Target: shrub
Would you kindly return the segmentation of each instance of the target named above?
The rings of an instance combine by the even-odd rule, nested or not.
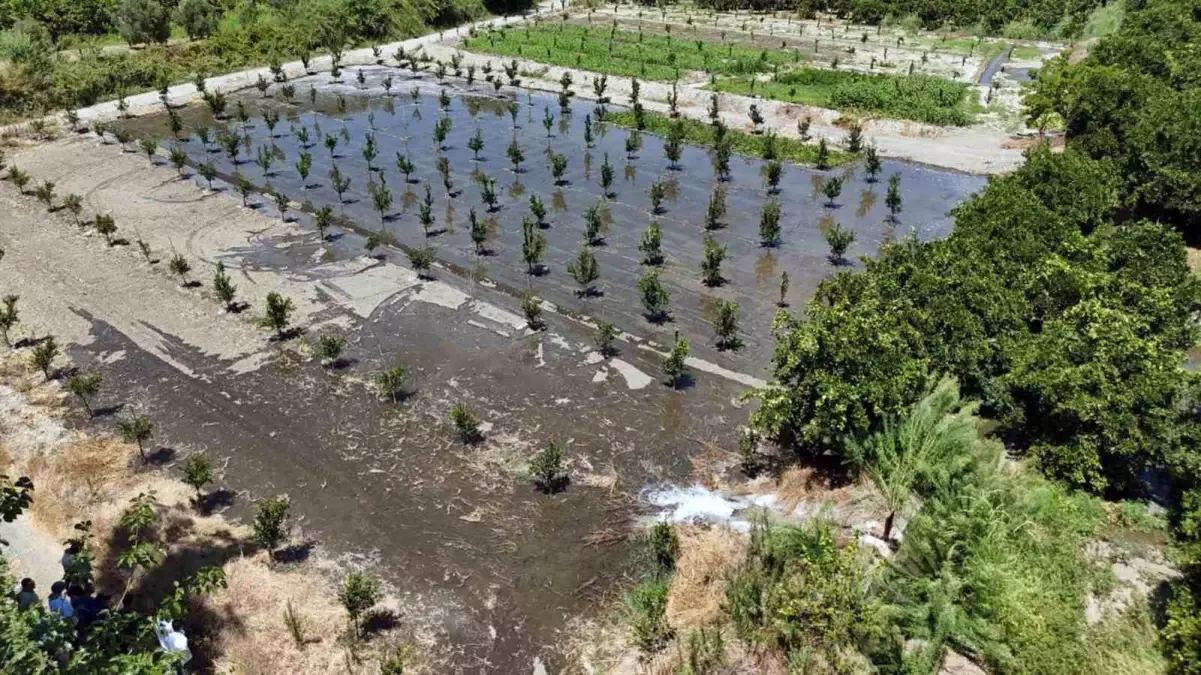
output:
[[[174,14],[174,21],[181,26],[189,39],[195,40],[207,38],[216,30],[220,14],[219,10],[208,0],[181,0],[176,7]]]
[[[380,600],[379,582],[372,576],[364,572],[355,571],[347,575],[339,592],[339,598],[347,612],[354,631],[356,639],[361,635],[360,617]]]
[[[643,652],[653,652],[665,645],[672,635],[672,631],[666,619],[667,600],[669,589],[666,583],[660,580],[650,580],[639,585],[631,593],[628,601],[635,643]]]
[[[562,490],[566,481],[567,475],[562,466],[564,450],[561,445],[551,442],[538,452],[530,462],[529,472],[537,489],[548,494]]]
[[[651,527],[648,537],[648,543],[652,558],[661,570],[669,572],[674,569],[676,560],[679,554],[680,545],[678,536],[672,524],[665,522],[658,522]]]
[[[471,444],[479,441],[482,437],[479,420],[470,410],[465,403],[461,402],[455,405],[450,414],[450,418],[455,427],[460,438],[464,443]]]
[[[184,482],[195,489],[199,498],[203,487],[212,481],[211,460],[208,455],[201,453],[192,453],[187,459],[184,466]]]
[[[253,539],[256,544],[271,553],[287,538],[288,530],[286,522],[290,508],[290,502],[288,498],[282,497],[270,497],[259,499],[256,503],[256,512],[253,524]]]
[[[170,15],[168,7],[157,0],[120,0],[116,9],[115,16],[119,34],[131,45],[158,43],[166,43],[170,35]]]

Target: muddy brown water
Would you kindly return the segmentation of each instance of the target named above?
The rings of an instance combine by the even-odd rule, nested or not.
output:
[[[107,397],[140,401],[157,424],[156,442],[180,455],[205,449],[224,467],[221,484],[238,494],[231,513],[249,517],[255,497],[282,493],[291,496],[302,533],[333,554],[369,558],[401,599],[401,626],[425,626],[439,644],[432,655],[442,672],[525,673],[537,657],[559,672],[569,618],[595,612],[603,599],[628,587],[638,568],[631,520],[643,512],[637,495],[649,483],[695,481],[695,457],[713,446],[733,450],[749,404],[737,401],[744,388],[717,377],[699,376],[677,392],[658,383],[630,390],[615,371],[598,384],[581,354],[549,348],[543,336],[507,337],[468,326],[466,312],[423,303],[383,304],[365,321],[333,307],[317,318],[349,324],[348,366],[335,375],[290,354],[243,375],[166,335],[172,358],[200,375],[189,378],[92,316],[94,341],[71,355],[84,368],[106,359]],[[364,230],[383,229],[407,247],[433,244],[440,259],[472,279],[492,279],[500,288],[476,287],[475,295],[515,310],[514,293],[529,288],[571,312],[610,319],[623,329],[664,343],[674,329],[693,339],[694,353],[732,369],[765,377],[772,345],[769,333],[782,271],[791,277],[790,303],[800,308],[822,278],[839,270],[828,263],[822,231],[837,222],[859,235],[849,257],[871,253],[890,236],[941,237],[950,230],[949,208],[984,183],[984,179],[888,161],[884,173],[901,173],[905,209],[898,224],[885,224],[882,183],[869,184],[855,171],[832,210],[817,188],[830,173],[788,164],[781,193],[783,244],[770,250],[758,245],[758,219],[765,198],[759,159],[733,158],[725,227],[713,234],[729,250],[723,287],[709,288],[699,283],[703,215],[714,181],[707,151],[686,146],[679,171],[667,171],[661,139],[646,133],[637,157],[625,158],[626,130],[610,127],[587,149],[580,130],[594,104],[575,100],[566,119],[552,96],[522,90],[516,128],[491,86],[448,82],[449,113],[438,110],[438,85],[386,69],[367,69],[367,86],[360,91],[350,70],[339,85],[324,75],[296,81],[298,106],[247,92],[230,100],[245,100],[251,121],[213,121],[202,105],[179,110],[188,130],[202,124],[250,134],[252,145],[236,166],[213,144],[179,143],[193,164],[210,161],[227,177],[236,172],[314,206],[329,204]],[[666,212],[660,215],[673,321],[657,327],[643,319],[635,285],[641,270],[638,242],[651,219],[648,186],[659,178],[669,182]],[[615,196],[605,207],[605,245],[597,248],[603,297],[580,299],[564,267],[582,246],[583,211],[599,198],[599,167],[607,154],[616,171]],[[558,495],[539,495],[512,469],[551,439],[566,442],[574,484]],[[481,413],[513,460],[504,466],[481,459],[496,449],[464,448],[447,426],[445,414],[460,399]],[[313,242],[280,247],[252,241],[230,255],[248,267],[310,275]],[[521,260],[521,225],[532,193],[547,205],[548,274],[531,278]],[[709,324],[718,298],[739,301],[746,348],[737,353],[716,353]],[[372,124],[393,203],[382,223],[368,196],[363,141]],[[376,400],[365,383],[398,360],[409,366],[408,397],[397,406]],[[457,194],[446,196],[436,166],[432,127],[445,113],[453,122],[446,149]],[[487,224],[493,256],[479,257],[472,250],[465,219],[472,207]],[[417,209],[428,180],[441,233],[427,239],[417,221]],[[344,232],[328,248],[327,256],[340,261],[363,254],[362,232]],[[302,150],[291,126],[309,128],[313,167],[306,187],[293,167]],[[495,176],[502,204],[494,214],[485,210],[473,172]],[[592,332],[562,316],[550,315],[551,329],[579,345],[591,342]],[[626,345],[621,357],[657,377],[658,358]],[[546,148],[569,158],[565,185],[553,185]],[[122,122],[140,134],[164,135],[163,115]],[[326,175],[334,163],[353,183],[341,204]],[[504,150],[514,136],[526,152],[523,170],[514,174]],[[394,164],[398,151],[415,162],[415,183],[405,184]],[[261,146],[277,158],[269,176],[252,162]],[[478,127],[486,142],[478,163],[466,144]],[[282,113],[273,136],[262,121],[259,107]],[[393,75],[393,112],[387,112],[380,80]],[[597,475],[617,475],[613,489],[584,484]],[[315,132],[339,137],[333,159]],[[555,117],[550,137],[539,121],[547,107]],[[316,87],[316,105],[307,105],[309,87]],[[423,92],[415,104],[408,95],[414,86]],[[608,545],[587,542],[619,535]],[[275,206],[257,196],[268,214]]]
[[[200,125],[250,136],[250,151],[243,147],[236,167],[214,142],[205,148],[193,137],[179,145],[195,163],[212,162],[224,175],[242,174],[261,187],[269,185],[299,202],[330,206],[368,230],[384,230],[406,247],[433,246],[439,259],[519,293],[529,289],[572,313],[610,320],[624,330],[663,344],[677,331],[690,338],[695,354],[731,369],[764,377],[772,351],[771,329],[779,283],[765,283],[761,261],[766,251],[775,255],[775,274],[789,273],[791,306],[801,308],[823,278],[840,270],[830,262],[823,232],[837,222],[858,237],[846,257],[852,267],[889,239],[911,235],[924,239],[946,236],[953,222],[947,211],[986,182],[984,178],[885,160],[882,177],[900,173],[904,207],[897,224],[889,223],[883,197],[886,181],[868,182],[860,168],[842,168],[827,172],[787,163],[780,189],[782,243],[769,251],[760,245],[757,228],[765,199],[761,160],[735,155],[726,187],[727,216],[714,238],[727,249],[723,285],[711,289],[700,283],[704,214],[715,180],[707,149],[685,145],[679,170],[668,170],[661,137],[642,133],[642,149],[630,158],[624,150],[628,131],[608,124],[589,149],[584,144],[582,127],[595,104],[572,99],[570,115],[561,115],[555,96],[522,90],[515,93],[520,106],[515,126],[506,109],[514,90],[506,87],[497,98],[488,84],[448,80],[444,85],[389,68],[366,68],[364,87],[357,86],[354,71],[345,71],[342,83],[331,83],[328,74],[296,80],[296,104],[287,104],[251,91],[230,99],[229,112],[243,99],[251,119],[245,126],[234,119],[214,122],[202,104],[179,111],[188,131]],[[600,199],[599,170],[606,155],[615,171],[614,196],[605,206],[605,244],[594,249],[600,266],[600,297],[581,298],[566,268],[583,245],[583,213]],[[644,318],[636,280],[645,270],[637,246],[651,220],[660,222],[666,259],[662,277],[671,295],[672,321],[656,326]],[[717,352],[709,319],[700,311],[702,295],[737,301],[745,347],[737,352]],[[522,218],[529,215],[529,196],[537,194],[548,208],[544,274],[531,277],[522,261]],[[452,126],[442,154],[449,159],[454,186],[448,196],[439,173],[432,128],[444,116]],[[468,213],[471,208],[489,223],[491,256],[477,257],[469,238]],[[426,237],[417,218],[425,183],[431,185],[436,236]],[[392,192],[392,204],[381,221],[368,192],[368,182],[382,180]],[[485,208],[475,176],[482,174],[495,178],[501,202],[494,213]],[[164,114],[124,122],[140,134],[165,135]],[[830,175],[847,176],[834,208],[827,207],[820,187]],[[649,186],[660,179],[669,186],[662,214],[651,214]],[[556,186],[548,166],[551,152],[569,159],[564,182]],[[352,181],[341,204],[328,176],[334,165]],[[515,138],[526,156],[520,172],[515,174],[505,150]],[[313,167],[306,187],[294,167],[302,151],[310,153]],[[379,152],[370,173],[362,152],[368,132],[374,135]],[[268,176],[254,161],[260,147],[269,148],[276,158]],[[417,167],[407,184],[395,165],[400,152]],[[259,109],[278,111],[282,119],[272,134],[261,119]],[[467,142],[479,129],[486,143],[477,162]],[[363,239],[353,235],[342,242],[345,257],[361,251]],[[303,149],[292,128],[308,128],[311,148]],[[332,157],[316,129],[339,140]],[[444,88],[452,99],[448,111],[440,111],[437,93]],[[547,109],[555,119],[549,136],[541,121]],[[386,75],[394,78],[391,97],[380,84]],[[416,87],[422,94],[416,103],[408,93]],[[265,212],[275,212],[268,199],[261,198]]]
[[[228,514],[250,520],[256,498],[284,493],[292,499],[296,539],[315,542],[334,559],[353,564],[368,562],[400,599],[400,631],[432,635],[438,645],[425,655],[441,673],[529,673],[536,657],[560,673],[569,618],[590,615],[631,584],[640,567],[632,520],[644,512],[637,499],[640,488],[659,481],[692,481],[692,458],[710,445],[735,448],[734,428],[745,421],[746,409],[734,400],[742,389],[718,378],[701,378],[680,392],[658,384],[631,391],[615,373],[607,383],[588,385],[597,366],[582,364],[580,355],[537,345],[542,336],[513,339],[467,326],[464,315],[436,305],[416,303],[408,308],[384,305],[368,322],[351,321],[345,367],[333,372],[287,353],[256,371],[241,374],[168,334],[161,337],[173,360],[196,373],[189,376],[150,353],[97,317],[82,315],[92,322],[92,342],[71,349],[71,361],[84,370],[103,370],[107,387],[96,407],[127,401],[156,422],[152,453],[174,472],[189,452],[206,451],[220,470],[217,485],[236,494]],[[462,400],[493,426],[489,435],[521,463],[549,439],[564,443],[574,483],[555,496],[539,494],[517,473],[480,459],[496,450],[491,441],[475,448],[462,445],[445,420],[448,409]],[[409,365],[405,399],[398,405],[377,400],[361,382],[397,362]],[[588,338],[578,326],[554,316],[550,327],[573,340]],[[107,426],[122,411],[111,409],[95,421],[73,414],[75,424]],[[621,356],[649,373],[657,366],[626,346]],[[590,487],[588,475],[617,475],[615,486]],[[594,535],[617,536],[610,543],[588,544]]]

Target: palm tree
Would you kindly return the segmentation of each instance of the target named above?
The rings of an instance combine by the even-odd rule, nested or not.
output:
[[[867,474],[881,494],[889,511],[884,524],[883,539],[889,542],[896,516],[905,511],[915,491],[919,492],[937,481],[936,475],[954,471],[973,457],[978,438],[977,402],[961,402],[957,380],[949,376],[941,379],[930,391],[899,419],[886,420],[881,430],[862,440],[849,439],[846,443],[846,450],[852,464]]]

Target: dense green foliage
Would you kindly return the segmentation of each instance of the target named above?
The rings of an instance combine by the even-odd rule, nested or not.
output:
[[[1061,119],[1071,145],[1084,154],[1111,164],[1119,171],[1122,207],[1133,210],[1133,215],[1173,223],[1192,242],[1201,237],[1201,115],[1195,114],[1201,106],[1201,16],[1194,3],[1179,0],[1152,0],[1136,11],[1129,11],[1119,31],[1099,42],[1085,61],[1070,65],[1065,57],[1050,63],[1039,72],[1033,92],[1027,98],[1028,116],[1035,124]]]
[[[1188,268],[1183,239],[1196,239],[1201,208],[1201,125],[1199,92],[1201,16],[1189,0],[1153,0],[1127,5],[1125,23],[1080,62],[1055,61],[1040,74],[1027,99],[1031,121],[1051,125],[1061,119],[1069,140],[1062,155],[1034,147],[1022,169],[991,184],[955,210],[955,229],[947,240],[923,243],[911,239],[888,245],[859,272],[844,272],[822,283],[803,320],[783,314],[777,322],[776,383],[761,393],[763,404],[754,419],[757,429],[798,452],[827,452],[854,459],[855,439],[878,437],[927,390],[937,373],[953,373],[1010,450],[1028,456],[1043,473],[1064,485],[1102,494],[1145,496],[1166,485],[1186,574],[1164,596],[1159,645],[1172,672],[1196,672],[1201,622],[1201,426],[1198,415],[1201,380],[1185,368],[1186,351],[1196,345],[1201,282]],[[1018,672],[1088,672],[1100,663],[1081,622],[1083,599],[1094,574],[1074,556],[1097,526],[1093,503],[1040,479],[998,477],[993,459],[982,459],[927,485],[913,483],[923,509],[909,524],[885,599],[909,636],[964,646],[996,670]],[[1146,616],[1133,617],[1122,638],[1138,641],[1149,632]]]
[[[909,240],[885,246],[862,273],[842,273],[822,283],[803,321],[788,317],[780,322],[775,365],[777,384],[767,390],[755,419],[760,428],[786,443],[811,452],[837,448],[842,436],[867,433],[917,399],[935,373],[952,372],[1000,425],[1011,445],[1035,457],[1048,474],[1094,490],[1131,488],[1144,469],[1165,465],[1187,467],[1197,458],[1188,441],[1197,424],[1187,413],[1190,380],[1181,368],[1185,350],[1194,343],[1194,320],[1201,305],[1201,286],[1188,272],[1180,237],[1162,224],[1136,220],[1115,227],[1110,221],[1118,200],[1115,175],[1107,166],[1070,150],[1061,156],[1036,148],[1018,173],[997,180],[956,210],[956,229],[947,240],[925,243]]]
[[[840,110],[881,115],[901,119],[909,119],[939,125],[966,125],[973,122],[971,88],[968,84],[925,75],[900,76],[887,74],[870,74],[809,68],[782,72],[768,81],[758,81],[751,77],[724,79],[711,86],[715,90],[811,105]]]
[[[118,30],[118,3],[91,2],[71,6],[69,13],[79,12],[83,18],[59,21],[52,6],[68,3],[23,3],[10,17],[26,19],[5,33],[0,43],[0,60],[7,59],[10,65],[0,68],[0,113],[25,114],[58,108],[86,106],[105,98],[191,80],[196,73],[215,73],[268,62],[292,60],[368,42],[410,37],[483,15],[487,10],[478,0],[297,0],[279,3],[239,3],[222,14],[207,39],[184,44],[156,45],[137,51],[82,50],[79,58],[56,58],[54,41],[70,33],[83,32],[100,35]],[[166,37],[149,23],[140,5],[159,9],[158,0],[127,0],[120,4],[138,19],[136,31],[126,36],[137,42],[159,43]],[[186,28],[205,33],[214,19],[188,4],[174,18],[187,22]]]
[[[976,403],[961,401],[955,381],[944,378],[912,407],[890,417],[886,429],[869,444],[848,443],[845,448],[861,469],[893,480],[899,506],[909,519],[901,542],[888,564],[876,564],[868,548],[841,535],[835,526],[816,518],[801,526],[754,527],[747,556],[727,583],[725,608],[741,640],[779,650],[799,672],[866,672],[871,664],[880,672],[936,673],[948,647],[999,673],[1153,672],[1160,667],[1144,607],[1125,618],[1109,617],[1091,627],[1084,618],[1088,593],[1105,593],[1109,583],[1103,564],[1088,554],[1086,543],[1099,535],[1106,520],[1102,501],[1019,470],[999,470],[1000,443],[982,438]]]

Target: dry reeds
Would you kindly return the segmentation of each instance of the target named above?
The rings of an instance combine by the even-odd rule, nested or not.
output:
[[[706,626],[720,618],[728,574],[745,558],[746,537],[728,527],[676,526],[680,542],[680,554],[676,561],[676,570],[672,580],[668,597],[667,618],[670,625],[678,631]]]

